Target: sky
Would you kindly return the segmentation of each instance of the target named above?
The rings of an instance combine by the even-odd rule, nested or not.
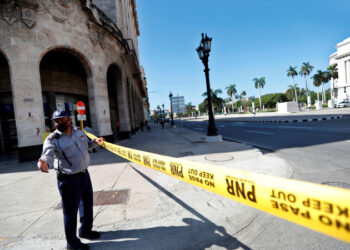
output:
[[[296,0],[292,1],[282,0],[143,0],[136,0],[140,33],[139,40],[139,52],[140,62],[145,70],[151,110],[163,104],[167,110],[170,105],[169,97],[170,90],[174,95],[184,96],[186,104],[190,102],[196,106],[204,100],[203,94],[206,90],[204,67],[196,51],[201,39],[201,32],[213,38],[209,60],[210,76],[210,84],[212,89],[221,89],[223,93],[218,96],[227,98],[226,87],[230,84],[235,84],[238,92],[246,91],[248,97],[252,96],[259,97],[259,93],[254,84],[253,78],[266,77],[266,83],[261,95],[269,93],[285,92],[292,83],[292,79],[287,77],[287,69],[291,66],[297,66],[298,73],[302,62],[308,62],[315,67],[311,75],[319,69],[327,70],[329,56],[336,51],[336,45],[350,36],[350,0]],[[298,76],[296,82],[300,88],[305,88],[305,79]],[[317,91],[312,84],[311,90]],[[325,85],[329,88],[330,84]]]

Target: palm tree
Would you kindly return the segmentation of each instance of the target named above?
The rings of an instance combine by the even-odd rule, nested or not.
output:
[[[325,72],[324,72],[320,70],[318,70],[316,74],[313,76],[312,77],[314,86],[318,87],[317,88],[317,101],[319,101],[319,85],[320,87],[325,80],[326,76]]]
[[[244,100],[245,95],[246,97],[246,92],[244,90],[241,92],[241,96]]]
[[[237,92],[236,88],[236,84],[230,84],[227,88],[226,86],[227,93],[230,97],[232,102],[232,111],[233,109],[233,97]]]
[[[222,98],[218,97],[219,96],[217,95],[222,93],[221,89],[217,89],[213,91],[214,90],[210,89],[211,96],[213,109],[214,107],[219,108],[221,109],[222,105],[224,102],[224,100]],[[201,95],[204,97],[207,97],[207,92],[205,92]],[[204,103],[208,103],[208,98],[205,98]]]
[[[306,62],[302,63],[301,69],[299,73],[300,75],[305,77],[306,88],[307,96],[308,107],[311,107],[311,101],[309,87],[309,76],[314,67],[309,63],[309,62],[305,63]]]
[[[326,100],[326,95],[325,91],[324,84],[328,82],[330,78],[330,74],[329,71],[323,71],[322,86],[322,103],[324,103],[328,100]]]
[[[329,80],[331,80],[331,98],[333,102],[334,98],[334,79],[338,79],[338,73],[337,64],[333,64],[328,67],[328,73],[329,71],[328,77],[329,75]]]
[[[185,105],[185,109],[187,113],[191,113],[194,108],[194,105],[193,107],[192,102],[189,102],[189,103]]]
[[[265,77],[260,77],[262,78],[254,78],[253,80],[255,84],[255,88],[259,89],[259,95],[260,111],[262,107],[261,98],[261,88],[263,88],[264,87],[266,82],[265,81]]]
[[[296,101],[298,106],[299,106],[298,103],[298,99],[297,94],[296,85],[294,81],[294,77],[298,75],[297,70],[296,72],[297,66],[294,67],[290,66],[289,67],[287,70],[287,75],[288,77],[292,77],[293,85],[294,86],[295,98]]]

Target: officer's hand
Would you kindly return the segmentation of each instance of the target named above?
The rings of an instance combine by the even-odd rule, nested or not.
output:
[[[96,138],[95,141],[98,145],[103,146],[104,144],[105,139],[102,137],[98,138]]]
[[[44,161],[45,160],[39,159],[37,166],[38,166],[39,170],[43,172],[48,173],[48,164]]]

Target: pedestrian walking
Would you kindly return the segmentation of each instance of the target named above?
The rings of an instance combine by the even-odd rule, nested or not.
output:
[[[67,249],[89,249],[88,245],[81,242],[76,234],[77,226],[77,214],[79,210],[81,226],[79,229],[79,237],[92,240],[100,237],[100,233],[96,231],[92,231],[93,223],[93,191],[89,173],[87,169],[90,161],[88,149],[104,144],[104,138],[96,138],[95,140],[89,141],[83,131],[79,128],[72,126],[72,122],[68,113],[63,110],[56,110],[53,114],[52,119],[54,122],[56,130],[49,135],[44,142],[43,151],[37,165],[42,172],[48,173],[48,168],[53,166],[57,173],[57,179],[58,187],[62,200],[62,204],[64,219],[64,227],[67,244]]]

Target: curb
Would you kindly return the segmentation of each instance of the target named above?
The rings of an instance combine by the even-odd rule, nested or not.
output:
[[[271,120],[231,120],[226,122],[239,122],[258,123],[289,123],[308,122],[312,122],[329,120],[340,119],[344,116],[343,115],[340,115],[336,116],[331,116],[314,118],[302,119],[295,119]]]
[[[223,140],[226,141],[234,142],[239,143],[245,144],[256,148],[265,150],[270,152],[274,152],[275,150],[271,148],[261,145],[253,143],[248,142],[235,139],[224,137],[223,136]]]

